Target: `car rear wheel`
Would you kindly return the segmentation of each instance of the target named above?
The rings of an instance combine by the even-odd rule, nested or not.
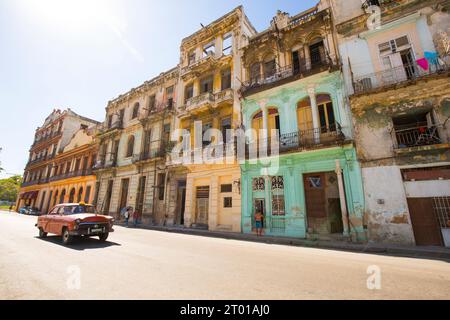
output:
[[[41,227],[39,230],[39,238],[46,238],[48,234],[46,231],[45,233]]]
[[[109,235],[108,231],[107,233],[103,233],[103,234],[99,236],[99,240],[102,242],[105,242],[107,239]]]
[[[70,234],[67,228],[66,227],[63,231],[62,236],[62,241],[64,245],[68,245],[72,243],[73,239],[73,238]]]

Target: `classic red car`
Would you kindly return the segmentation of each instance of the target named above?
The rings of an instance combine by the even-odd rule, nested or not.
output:
[[[97,212],[94,206],[81,203],[76,204],[58,204],[46,215],[39,216],[36,226],[39,230],[39,237],[42,238],[46,237],[49,233],[61,236],[63,244],[67,245],[71,243],[75,237],[85,237],[98,236],[101,241],[106,241],[110,232],[114,232],[113,225],[115,220],[111,217],[97,214]]]

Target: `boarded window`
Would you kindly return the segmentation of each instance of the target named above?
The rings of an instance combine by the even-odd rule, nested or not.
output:
[[[158,175],[158,198],[160,201],[164,200],[165,188],[165,177],[166,177],[165,173],[161,173],[159,174]]]
[[[221,193],[231,193],[232,191],[232,184],[225,184],[221,185]]]
[[[127,149],[126,157],[132,157],[134,152],[135,137],[133,135],[128,138]]]
[[[221,76],[221,89],[224,90],[231,88],[231,70],[229,69],[225,69],[227,70],[222,71]]]

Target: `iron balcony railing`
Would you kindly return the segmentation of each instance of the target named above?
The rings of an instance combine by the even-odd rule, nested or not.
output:
[[[141,154],[137,155],[138,159],[135,161],[143,161],[155,159],[164,157],[166,154],[166,147],[164,146],[161,147],[143,151]]]
[[[371,6],[377,6],[382,8],[383,9],[388,8],[394,6],[398,6],[402,4],[405,4],[409,2],[415,1],[417,0],[365,0],[362,5],[362,7],[364,11]]]
[[[48,141],[57,136],[63,133],[62,132],[60,129],[60,131],[52,132],[51,134],[47,135],[35,140],[33,144],[33,147],[41,143]]]
[[[31,180],[33,181],[23,182],[21,185],[21,187],[26,187],[38,184],[39,182],[39,180]]]
[[[440,124],[430,125],[425,124],[420,124],[416,126],[399,128],[394,128],[391,132],[394,143],[394,150],[397,150],[407,148],[424,146],[440,144],[443,142],[439,134],[439,129],[444,127]]]
[[[214,103],[215,99],[214,93],[210,92],[206,92],[197,96],[187,99],[185,105],[185,110],[189,111],[190,110],[194,109],[202,105]]]
[[[355,94],[362,94],[371,92],[381,88],[383,88],[416,80],[431,75],[444,73],[450,70],[449,66],[440,64],[438,62],[429,64],[428,70],[424,70],[415,62],[412,63],[382,71],[361,76],[354,78],[353,85]]]
[[[313,8],[302,14],[298,16],[293,17],[289,24],[290,27],[295,27],[302,24],[307,22],[317,17],[319,11],[317,6]]]
[[[291,65],[276,68],[276,69],[267,71],[263,73],[255,74],[250,75],[250,80],[242,84],[242,93],[247,94],[254,90],[256,91],[261,88],[266,86],[275,85],[280,82],[290,80],[294,81],[300,78],[307,77],[322,72],[326,71],[338,66],[337,61],[335,57],[327,56],[323,56],[319,54],[313,54],[310,59],[305,59],[301,62]]]
[[[337,124],[315,129],[305,130],[301,130],[286,134],[280,134],[277,139],[269,138],[248,143],[246,148],[247,158],[270,156],[302,150],[323,148],[342,144],[347,140],[340,124],[336,123]]]

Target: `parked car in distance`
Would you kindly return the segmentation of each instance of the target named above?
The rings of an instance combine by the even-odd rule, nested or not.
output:
[[[38,208],[34,207],[33,208],[29,208],[26,214],[36,216],[40,216],[41,214],[40,210]]]
[[[114,232],[113,226],[114,222],[114,218],[98,214],[94,206],[83,203],[69,203],[56,205],[48,214],[39,216],[36,225],[39,231],[39,237],[44,238],[49,234],[61,236],[64,245],[70,244],[74,238],[89,237],[98,236],[100,241],[106,241],[110,232]]]
[[[20,214],[28,214],[28,212],[30,209],[30,207],[28,206],[26,206],[19,209],[19,211]]]

